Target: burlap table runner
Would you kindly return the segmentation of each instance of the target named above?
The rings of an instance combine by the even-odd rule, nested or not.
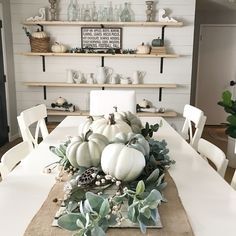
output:
[[[163,203],[159,208],[159,212],[163,228],[159,229],[148,229],[146,235],[151,236],[194,236],[193,232],[188,220],[186,213],[178,195],[178,191],[174,182],[168,173],[167,173],[165,177],[168,184],[164,191],[164,195],[168,202],[169,203]],[[24,236],[71,236],[72,233],[61,229],[57,227],[52,227],[51,225],[54,218],[55,214],[59,207],[56,203],[52,203],[55,197],[59,198],[63,196],[63,191],[62,193],[64,182],[59,182],[54,185],[48,196],[48,197],[38,212],[34,217],[29,225],[26,230]],[[136,236],[143,235],[139,229],[133,228],[112,228],[107,231],[107,235],[114,236],[116,235],[123,236],[131,235]]]

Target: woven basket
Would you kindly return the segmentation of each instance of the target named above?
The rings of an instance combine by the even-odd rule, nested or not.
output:
[[[31,36],[30,38],[31,52],[49,52],[49,47],[50,37],[42,38],[36,38]]]

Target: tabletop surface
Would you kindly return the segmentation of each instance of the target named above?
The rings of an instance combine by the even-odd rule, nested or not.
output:
[[[163,118],[145,117],[141,117],[142,122],[148,121],[151,124],[162,121],[163,125],[154,136],[159,140],[165,139],[167,141],[169,150],[169,156],[176,161],[175,165],[171,166],[169,172],[177,187],[179,195],[187,214],[195,236],[220,236],[224,235],[229,236],[236,236],[236,193],[224,179],[204,160],[198,154]],[[0,182],[0,235],[9,236],[22,236],[26,228],[45,200],[55,182],[55,173],[45,174],[43,170],[45,166],[58,160],[58,157],[49,151],[49,146],[59,144],[66,139],[66,136],[72,136],[77,135],[79,125],[86,117],[67,116],[50,135],[11,172],[7,178]]]

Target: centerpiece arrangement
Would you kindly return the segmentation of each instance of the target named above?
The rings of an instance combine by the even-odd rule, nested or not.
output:
[[[64,186],[65,199],[63,199],[62,206],[56,214],[57,224],[61,227],[74,233],[73,235],[91,235],[95,236],[105,235],[106,230],[110,227],[126,225],[139,226],[142,232],[145,233],[147,226],[156,226],[159,222],[159,216],[157,207],[161,202],[166,201],[162,194],[162,191],[166,185],[164,179],[165,171],[174,161],[169,159],[166,140],[158,141],[152,138],[154,132],[156,132],[162,124],[157,124],[151,125],[147,122],[143,128],[140,118],[130,112],[115,112],[106,117],[95,118],[90,116],[86,120],[78,129],[79,136],[73,137],[58,147],[50,147],[51,151],[60,157],[60,163],[63,172],[69,173],[70,179]]]

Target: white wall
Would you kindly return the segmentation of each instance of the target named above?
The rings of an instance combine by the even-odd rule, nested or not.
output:
[[[164,107],[182,113],[184,105],[190,102],[191,73],[193,42],[195,0],[159,0],[156,7],[157,9],[164,8],[168,10],[172,17],[184,22],[184,27],[167,28],[165,37],[169,52],[180,54],[182,57],[175,59],[164,59],[164,74],[159,74],[160,59],[137,59],[105,58],[105,65],[113,68],[117,73],[121,73],[127,76],[131,76],[134,70],[138,70],[147,71],[144,81],[146,83],[174,83],[178,84],[178,89],[163,89],[163,98],[162,102],[158,102],[158,90],[154,89],[136,89],[138,101],[144,98],[151,100],[156,107]],[[50,57],[46,58],[46,72],[42,72],[41,57],[26,57],[18,54],[22,52],[30,50],[28,39],[24,33],[21,24],[27,17],[35,15],[40,7],[48,7],[48,1],[44,0],[38,0],[34,1],[26,0],[11,0],[11,11],[13,31],[13,44],[15,64],[15,70],[17,97],[17,107],[18,113],[22,110],[38,103],[44,103],[42,88],[37,88],[27,87],[22,84],[23,81],[49,81],[56,82],[61,81],[66,81],[66,69],[72,69],[79,70],[85,73],[91,72],[96,73],[100,62],[99,58],[69,58]],[[48,91],[48,98],[46,102],[48,106],[59,96],[65,97],[68,101],[73,103],[83,110],[89,108],[89,89],[59,88],[50,88]],[[133,28],[123,28],[123,48],[134,48],[142,42],[151,43],[151,40],[161,35],[161,28],[144,28],[137,27]],[[80,46],[80,27],[56,27],[45,27],[45,30],[50,34],[52,41],[59,41],[71,47]],[[132,9],[135,13],[136,21],[145,21],[145,1],[138,0],[131,0]],[[61,0],[59,6],[59,20],[65,20],[68,1]],[[117,0],[111,2],[114,4],[124,4],[124,1]],[[107,1],[99,0],[95,4],[107,4]],[[79,3],[88,3],[85,0]],[[178,123],[178,119],[172,119]]]

